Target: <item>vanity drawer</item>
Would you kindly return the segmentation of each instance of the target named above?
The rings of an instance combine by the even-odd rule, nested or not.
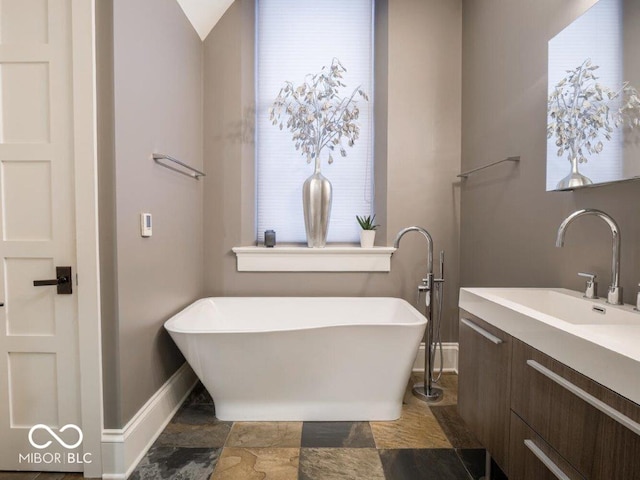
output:
[[[511,409],[519,416],[582,475],[591,480],[640,480],[640,406],[622,397],[542,353],[515,339],[513,343],[511,390]]]
[[[510,415],[509,390],[511,346],[511,339],[509,335],[468,312],[461,310],[460,314],[458,374],[458,412],[469,428],[476,436],[504,472],[508,475],[509,419]]]
[[[583,476],[576,471],[554,450],[521,419],[512,411],[510,426],[510,458],[509,463],[511,467],[509,480],[557,480],[558,478],[570,480],[584,480]]]

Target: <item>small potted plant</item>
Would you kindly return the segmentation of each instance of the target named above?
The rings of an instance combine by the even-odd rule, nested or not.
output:
[[[379,225],[374,223],[375,219],[375,215],[371,216],[361,216],[356,215],[356,218],[361,228],[360,237],[360,243],[362,248],[369,248],[373,247],[374,242],[375,238],[375,231]]]

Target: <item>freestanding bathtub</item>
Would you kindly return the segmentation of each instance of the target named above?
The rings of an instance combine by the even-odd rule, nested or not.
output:
[[[427,320],[405,300],[394,298],[306,298],[293,297],[273,298],[224,297],[198,300],[166,322],[165,327],[195,372],[214,399],[217,417],[224,421],[327,421],[394,420],[400,417],[403,396]]]

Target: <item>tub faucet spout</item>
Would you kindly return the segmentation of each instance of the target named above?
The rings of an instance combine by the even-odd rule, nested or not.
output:
[[[411,226],[403,229],[398,233],[394,241],[394,248],[398,249],[402,238],[406,233],[413,231],[419,232],[424,236],[427,241],[427,274],[426,278],[429,278],[429,274],[433,274],[433,241],[431,236],[428,231],[421,227],[417,226]],[[432,285],[428,285],[429,289]]]
[[[594,209],[582,209],[574,212],[565,219],[560,226],[557,233],[556,247],[563,247],[565,234],[568,227],[574,220],[581,216],[592,215],[596,216],[606,222],[610,228],[613,237],[612,252],[611,284],[608,291],[607,299],[607,303],[618,305],[623,305],[622,294],[622,288],[620,284],[619,272],[620,268],[620,256],[621,236],[619,227],[613,218],[604,212]]]

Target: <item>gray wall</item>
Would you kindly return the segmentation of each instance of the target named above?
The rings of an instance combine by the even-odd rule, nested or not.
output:
[[[444,330],[445,341],[456,337],[454,316],[458,290],[459,206],[455,176],[460,169],[461,2],[453,0],[389,0],[379,3],[378,15],[376,84],[381,88],[376,94],[376,175],[378,219],[384,226],[377,240],[377,245],[390,245],[397,231],[411,224],[422,225],[432,233],[437,248],[449,251],[447,270],[447,312]],[[307,273],[238,273],[231,247],[255,244],[254,224],[253,65],[253,0],[236,0],[206,39],[204,51],[204,88],[205,168],[210,174],[205,180],[205,287],[207,295],[222,296],[256,295],[315,296],[329,295],[398,296],[415,303],[416,287],[426,268],[426,251],[423,237],[416,235],[404,239],[400,251],[393,256],[391,273]]]
[[[155,165],[151,158],[153,152],[166,153],[202,169],[202,43],[175,0],[100,0],[98,12],[98,56],[100,72],[99,127],[101,262],[103,289],[103,359],[105,374],[105,427],[121,428],[185,361],[161,325],[167,318],[202,295],[203,277],[202,183]],[[140,238],[139,215],[142,211],[153,213],[153,238]]]
[[[462,189],[461,282],[462,286],[560,286],[580,291],[585,283],[575,275],[580,271],[593,271],[599,276],[601,292],[605,292],[610,280],[611,250],[611,233],[603,222],[594,218],[579,219],[568,231],[564,249],[554,247],[557,228],[565,216],[578,208],[596,208],[606,211],[618,221],[622,232],[622,282],[627,303],[634,303],[640,272],[640,224],[637,219],[640,202],[640,182],[632,182],[570,192],[545,192],[547,64],[547,41],[595,2],[592,0],[482,0],[463,0],[463,81],[462,168],[468,169],[512,155],[522,155],[520,166],[504,164],[470,177]]]
[[[121,428],[184,361],[162,328],[163,320],[202,295],[387,295],[415,300],[415,287],[426,266],[423,238],[406,237],[389,273],[348,274],[237,273],[231,247],[254,243],[253,82],[253,0],[237,0],[202,44],[174,0],[100,0],[97,5],[98,31],[100,214],[105,420],[106,428]],[[615,216],[623,230],[622,278],[627,300],[632,302],[638,279],[640,225],[636,222],[640,183],[627,183],[567,193],[545,193],[547,41],[595,0],[460,0],[379,0],[377,9],[376,68],[376,208],[383,225],[376,244],[390,245],[398,229],[411,224],[423,225],[433,234],[436,250],[447,250],[447,289],[444,340],[456,340],[457,286],[562,286],[579,290],[583,284],[574,274],[588,269],[599,274],[603,290],[609,282],[610,240],[606,226],[593,219],[583,219],[571,227],[564,250],[553,247],[559,221],[576,208],[600,208]],[[154,150],[169,153],[207,171],[208,176],[199,183],[155,166],[149,156]],[[461,168],[466,170],[511,155],[522,155],[520,166],[504,165],[482,172],[461,184],[454,178]],[[138,214],[144,210],[154,214],[154,237],[140,239]]]
[[[115,428],[120,426],[120,410],[119,359],[117,354],[118,322],[116,269],[117,245],[116,239],[115,162],[113,94],[113,1],[108,1],[96,2],[96,51],[98,164],[99,218],[99,239],[102,347],[103,363],[103,388],[105,425]]]

